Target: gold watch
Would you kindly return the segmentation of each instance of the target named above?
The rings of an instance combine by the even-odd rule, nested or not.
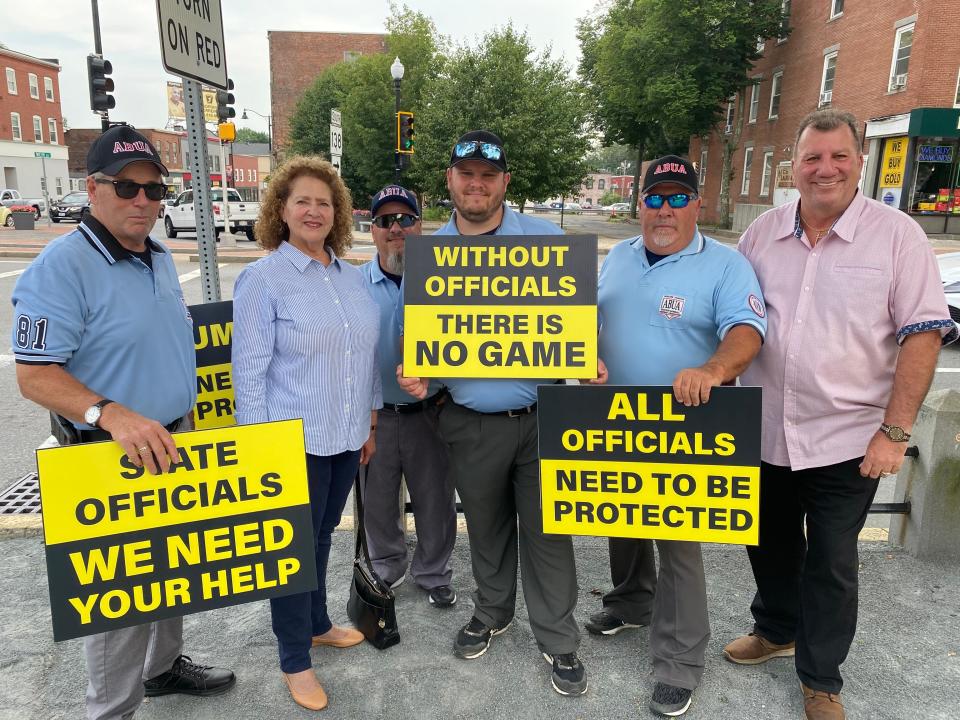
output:
[[[901,427],[893,425],[881,424],[880,429],[892,442],[908,442],[912,436]]]

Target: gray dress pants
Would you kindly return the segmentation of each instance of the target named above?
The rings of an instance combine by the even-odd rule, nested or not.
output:
[[[440,414],[440,430],[450,450],[451,470],[463,507],[468,529],[472,566],[476,585],[474,615],[490,627],[501,628],[511,621],[515,611],[518,557],[529,621],[540,650],[552,654],[574,653],[579,645],[579,631],[574,615],[578,592],[572,537],[543,533],[540,504],[537,413],[515,417],[479,413],[447,401]]]
[[[453,483],[449,475],[446,446],[440,436],[437,425],[438,406],[434,406],[415,413],[400,414],[386,409],[379,411],[376,435],[376,451],[366,470],[364,486],[365,525],[370,556],[375,571],[390,584],[404,576],[408,566],[407,547],[405,542],[399,500],[401,479],[405,480],[411,499],[416,526],[417,544],[410,567],[411,575],[417,584],[426,589],[451,584],[452,572],[450,562],[456,539],[456,513]]]
[[[89,682],[86,695],[87,715],[90,720],[129,720],[140,705],[144,695],[143,681],[168,671],[182,650],[182,616],[145,624],[84,637],[84,651],[88,670]]]

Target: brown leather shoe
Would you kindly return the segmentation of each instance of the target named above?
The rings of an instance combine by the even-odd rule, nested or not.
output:
[[[360,643],[364,640],[364,635],[354,628],[333,626],[330,630],[322,635],[312,637],[312,647],[325,646],[329,646],[339,648],[351,647]]]
[[[726,645],[723,652],[726,659],[737,664],[753,665],[762,663],[772,658],[779,657],[792,657],[795,653],[795,642],[784,644],[775,644],[752,632],[747,635],[740,637]]]
[[[325,692],[314,677],[314,687],[308,690],[302,691],[295,690],[295,684],[300,684],[295,680],[291,681],[291,677],[302,675],[305,673],[313,674],[313,670],[308,670],[303,673],[294,673],[292,674],[282,673],[284,679],[290,691],[293,700],[300,706],[310,710],[318,711],[324,709],[328,703],[328,699]]]
[[[804,709],[807,720],[845,720],[845,712],[840,699],[840,694],[836,694],[810,689],[801,682],[801,688],[804,698]]]

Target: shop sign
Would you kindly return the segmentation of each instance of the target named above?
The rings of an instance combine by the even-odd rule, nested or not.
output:
[[[883,188],[898,188],[903,186],[903,174],[905,166],[908,141],[908,137],[897,137],[895,138],[888,138],[885,142],[881,166],[881,172],[879,186]]]
[[[953,160],[953,146],[949,145],[920,145],[918,153],[918,162],[951,163]]]

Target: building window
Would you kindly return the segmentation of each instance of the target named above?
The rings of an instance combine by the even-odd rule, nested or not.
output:
[[[588,177],[585,181],[583,186],[587,189],[592,190],[594,185],[594,179]]]
[[[954,103],[954,107],[960,107],[960,70],[958,70],[958,75],[956,91]]]
[[[702,148],[700,155],[700,163],[698,169],[698,185],[702,188],[705,184],[707,165],[708,150]]]
[[[844,4],[844,0],[831,0],[831,6],[830,19],[835,18],[843,14]]]
[[[58,137],[57,124],[55,118],[48,118],[48,130],[49,140],[50,144],[58,144]]]
[[[58,197],[62,195],[62,180],[59,176],[56,179],[56,193]]]
[[[769,195],[770,189],[770,183],[772,174],[773,160],[773,151],[764,152],[763,159],[763,169],[761,183],[760,195],[765,197]]]
[[[603,179],[599,179],[597,185],[597,189],[600,190],[604,190],[605,188],[605,180]]]
[[[735,115],[735,109],[736,95],[733,95],[728,99],[726,113],[725,134],[729,134],[732,132]]]
[[[12,139],[16,141],[22,141],[22,137],[19,113],[13,112],[11,115],[11,123]]]
[[[8,94],[13,95],[17,95],[17,86],[16,75],[14,69],[7,67],[6,70],[7,88]]]
[[[782,17],[780,31],[778,38],[778,43],[782,43],[787,39],[787,35],[790,27],[791,0],[782,0],[781,11]]]
[[[29,72],[28,76],[29,90],[29,94],[31,98],[35,99],[39,99],[39,88],[38,75]]]
[[[819,107],[829,106],[832,102],[832,93],[834,85],[835,76],[838,53],[833,52],[825,55],[824,58],[820,94],[819,103]]]
[[[358,51],[343,51],[343,58],[344,62],[352,62],[362,56],[362,52]]]
[[[762,54],[765,48],[765,42],[764,38],[758,38],[756,50],[757,54]]]
[[[771,96],[768,117],[773,120],[779,116],[779,110],[782,86],[783,72],[781,71],[774,74],[772,78]]]
[[[52,78],[48,77],[44,77],[45,99],[50,102],[55,102],[53,86],[53,82]]]
[[[744,153],[744,163],[741,190],[741,195],[748,195],[750,186],[751,167],[754,149],[753,147],[746,147]]]
[[[906,87],[908,69],[912,45],[912,38],[915,24],[911,23],[898,29],[896,33],[889,88],[890,92],[902,90]]]
[[[755,79],[752,84],[751,89],[751,96],[748,120],[749,123],[755,123],[757,120],[760,97],[760,79]]]
[[[33,116],[33,125],[35,142],[39,143],[43,143],[42,130],[42,124],[40,116]]]

